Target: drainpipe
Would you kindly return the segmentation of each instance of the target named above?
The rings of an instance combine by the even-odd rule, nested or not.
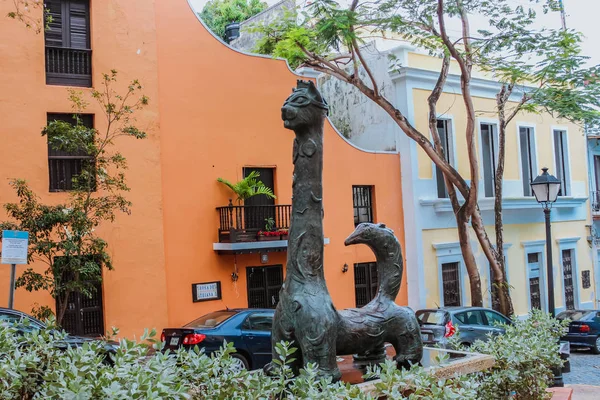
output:
[[[598,256],[598,247],[596,237],[596,233],[593,226],[594,223],[592,197],[596,194],[593,189],[598,190],[595,186],[594,180],[591,178],[595,172],[595,167],[590,146],[590,139],[588,136],[588,129],[584,125],[584,132],[586,141],[588,168],[588,180],[589,202],[589,207],[591,218],[590,232],[592,253],[592,259],[594,275],[594,305],[597,310],[600,305],[600,297],[599,293],[600,287],[600,272]]]

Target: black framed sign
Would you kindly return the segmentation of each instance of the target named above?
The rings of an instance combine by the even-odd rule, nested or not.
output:
[[[192,294],[193,302],[200,302],[204,301],[217,300],[221,299],[221,281],[216,281],[214,282],[196,283],[192,284]]]

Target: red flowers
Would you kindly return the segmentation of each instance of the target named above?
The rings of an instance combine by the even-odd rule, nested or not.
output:
[[[286,229],[278,229],[280,230],[272,231],[260,231],[258,232],[258,236],[274,237],[279,236],[286,235],[288,234],[288,230]]]

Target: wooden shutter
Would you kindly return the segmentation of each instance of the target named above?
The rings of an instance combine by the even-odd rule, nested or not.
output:
[[[90,156],[83,150],[75,152],[68,152],[55,149],[48,143],[49,186],[49,191],[52,192],[73,190],[72,182],[74,177],[80,174],[90,159]],[[72,114],[49,113],[47,116],[48,123],[55,121],[63,121],[72,124],[76,124]],[[79,116],[83,125],[89,128],[93,128],[93,114],[83,114]]]
[[[46,46],[57,47],[63,47],[63,15],[62,8],[67,4],[57,0],[46,0],[45,4],[48,14],[52,20],[49,24],[49,28],[45,32],[45,42]]]
[[[52,20],[49,25],[49,29],[45,33],[45,40],[46,46],[66,48],[85,49],[90,49],[89,18],[89,0],[46,0],[46,9]]]
[[[89,18],[88,14],[89,8],[89,1],[71,1],[69,4],[69,40],[71,48],[82,49],[89,49]]]

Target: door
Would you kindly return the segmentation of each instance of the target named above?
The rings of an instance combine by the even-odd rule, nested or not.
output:
[[[103,314],[102,287],[100,283],[94,291],[91,298],[77,292],[70,294],[62,324],[62,328],[70,334],[78,336],[88,336],[95,337],[105,335],[104,327]]]
[[[358,263],[354,265],[355,295],[356,307],[362,307],[370,302],[375,296],[378,290],[378,286],[377,263],[372,262],[370,263]]]
[[[565,306],[567,310],[575,310],[575,298],[574,287],[572,259],[572,255],[573,249],[563,250],[562,251],[563,279],[564,285]]]
[[[251,363],[252,369],[262,368],[266,364],[271,361],[272,356],[271,339],[271,332],[273,320],[273,313],[265,313],[257,312],[249,315],[242,325],[242,338],[252,358]]]
[[[452,263],[445,263],[441,265],[442,273],[443,297],[443,302],[444,306],[461,306],[460,273],[460,262],[454,262]]]
[[[275,221],[275,199],[269,197],[265,195],[257,195],[245,200],[244,202],[245,208],[244,216],[245,220],[245,226],[246,230],[265,230],[266,219],[273,218]],[[261,168],[245,167],[243,170],[244,178],[248,177],[251,172],[254,171],[258,172],[260,175],[257,179],[274,191],[274,168]]]
[[[486,324],[483,313],[480,309],[458,313],[454,317],[456,323],[459,327],[460,336],[462,343],[471,344],[476,340],[480,340],[487,341],[486,334],[490,332],[489,328]]]
[[[279,300],[279,294],[283,281],[283,268],[281,264],[276,266],[258,267],[247,267],[246,271],[247,273],[248,308],[275,308]]]
[[[540,270],[540,253],[529,253],[527,256],[528,263],[527,266],[529,273],[529,286],[530,308],[533,309],[541,309]]]
[[[594,211],[600,211],[600,155],[594,155],[594,168],[595,186],[595,190],[592,194],[591,199],[592,197],[592,206]]]

